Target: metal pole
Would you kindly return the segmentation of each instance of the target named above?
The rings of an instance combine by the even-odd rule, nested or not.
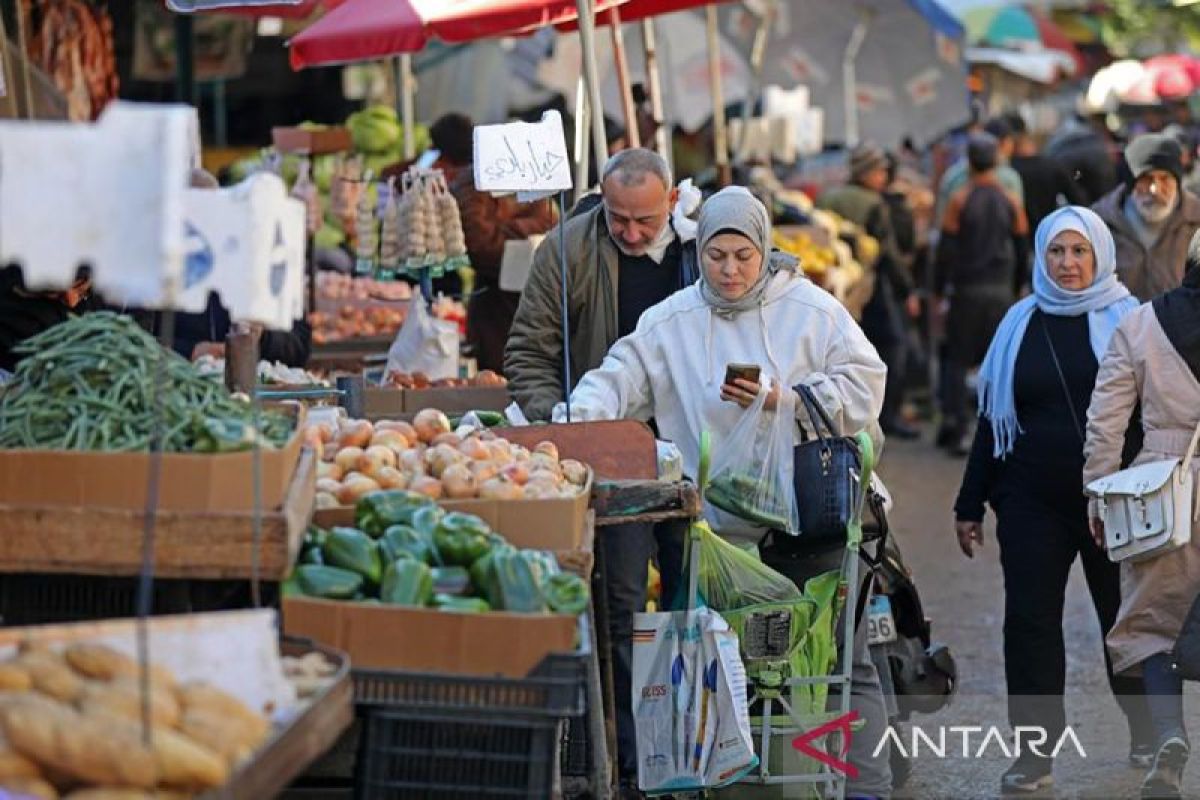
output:
[[[859,127],[857,93],[856,61],[868,31],[868,22],[865,15],[855,26],[845,52],[843,60],[843,74],[845,113],[845,144],[847,148],[856,146],[859,142]]]
[[[593,150],[596,162],[597,175],[602,174],[603,168],[608,156],[603,120],[603,107],[601,102],[598,72],[595,49],[595,30],[593,12],[589,0],[576,0],[578,15],[578,26],[583,58],[583,73],[587,86],[590,111],[593,142]]]
[[[714,3],[706,6],[707,40],[709,56],[710,80],[714,107],[713,111],[714,143],[714,161],[718,171],[719,184],[726,185],[730,182],[728,137],[722,86],[720,45],[718,29],[718,11]]]
[[[412,160],[416,155],[415,149],[414,120],[414,81],[412,73],[412,54],[405,53],[400,55],[397,66],[397,79],[400,98],[401,114],[404,131],[404,139],[403,152],[405,159]]]
[[[615,67],[621,94],[621,100],[626,130],[626,141],[629,147],[641,147],[640,134],[637,115],[632,96],[626,53],[618,8],[614,7],[608,11],[608,15]]]
[[[586,84],[581,74],[577,83],[575,113],[574,147],[575,169],[574,191],[573,200],[577,203],[587,190],[588,151],[589,137],[588,129],[589,123],[589,105],[586,94]]]
[[[754,101],[762,96],[765,61],[765,53],[768,37],[768,17],[764,15],[755,34],[751,52],[751,65],[754,76],[754,82],[752,90],[743,100],[741,117],[742,123],[741,135],[737,144],[735,161],[740,163],[746,158],[746,148],[749,137],[749,124]]]
[[[224,79],[217,79],[212,83],[213,95],[214,129],[214,144],[218,147],[227,147],[228,108],[226,98],[226,83]]]
[[[175,14],[174,27],[176,54],[176,100],[192,106],[196,104],[196,89],[194,65],[194,35],[193,18],[187,14]]]
[[[22,88],[25,100],[24,118],[31,119],[36,118],[36,106],[32,88],[30,61],[31,57],[27,48],[26,22],[25,5],[19,2],[15,5],[21,73]],[[12,80],[11,71],[8,79]],[[15,91],[11,90],[15,99]]]
[[[673,156],[671,144],[671,131],[665,122],[656,36],[653,18],[647,16],[642,22],[642,36],[645,55],[645,65],[647,80],[647,88],[651,105],[651,111],[656,128],[655,135],[655,148],[673,170]]]

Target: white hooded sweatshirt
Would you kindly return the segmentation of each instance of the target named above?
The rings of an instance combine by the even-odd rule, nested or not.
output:
[[[682,453],[685,475],[698,477],[700,433],[709,430],[714,453],[719,453],[725,439],[744,413],[740,407],[719,397],[728,363],[759,364],[763,376],[790,388],[802,383],[810,387],[842,435],[868,430],[879,447],[882,441],[876,420],[883,404],[886,367],[856,322],[835,298],[795,272],[781,271],[772,278],[761,306],[729,318],[716,314],[703,298],[698,284],[679,291],[643,313],[634,332],[616,342],[600,366],[585,375],[571,395],[572,420],[655,419],[661,438],[675,443]],[[757,541],[763,531],[746,522],[707,506],[706,515],[716,531],[727,537]],[[554,421],[564,421],[565,406],[555,408]],[[797,417],[807,424],[806,413],[800,410]]]

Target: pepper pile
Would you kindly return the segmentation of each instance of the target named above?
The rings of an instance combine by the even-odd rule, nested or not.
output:
[[[285,594],[299,594],[328,599],[355,600],[405,606],[430,606],[448,611],[481,612],[496,610],[529,613],[583,614],[589,602],[587,584],[576,575],[561,572],[552,553],[514,548],[476,515],[445,511],[426,495],[400,490],[374,492],[359,499],[355,509],[355,527],[310,528],[302,549],[299,564],[284,586]]]
[[[20,344],[14,349],[25,356],[0,398],[0,448],[19,448],[103,451],[135,451],[148,449],[159,425],[164,452],[227,452],[250,449],[256,442],[265,447],[282,446],[291,434],[295,424],[287,415],[269,410],[260,414],[261,432],[254,427],[251,404],[234,398],[218,380],[202,377],[187,360],[164,348],[129,317],[109,312],[99,312],[69,319]]]

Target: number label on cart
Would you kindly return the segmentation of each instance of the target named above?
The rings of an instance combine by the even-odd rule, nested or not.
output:
[[[871,598],[867,616],[868,636],[868,645],[893,643],[898,637],[889,599],[886,595],[877,595]]]

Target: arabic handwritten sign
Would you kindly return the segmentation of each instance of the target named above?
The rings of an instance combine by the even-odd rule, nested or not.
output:
[[[474,129],[474,180],[477,190],[492,192],[554,192],[572,188],[571,164],[567,151],[562,121],[557,111],[552,110],[545,113],[538,123],[517,122],[497,125],[479,126]]]

